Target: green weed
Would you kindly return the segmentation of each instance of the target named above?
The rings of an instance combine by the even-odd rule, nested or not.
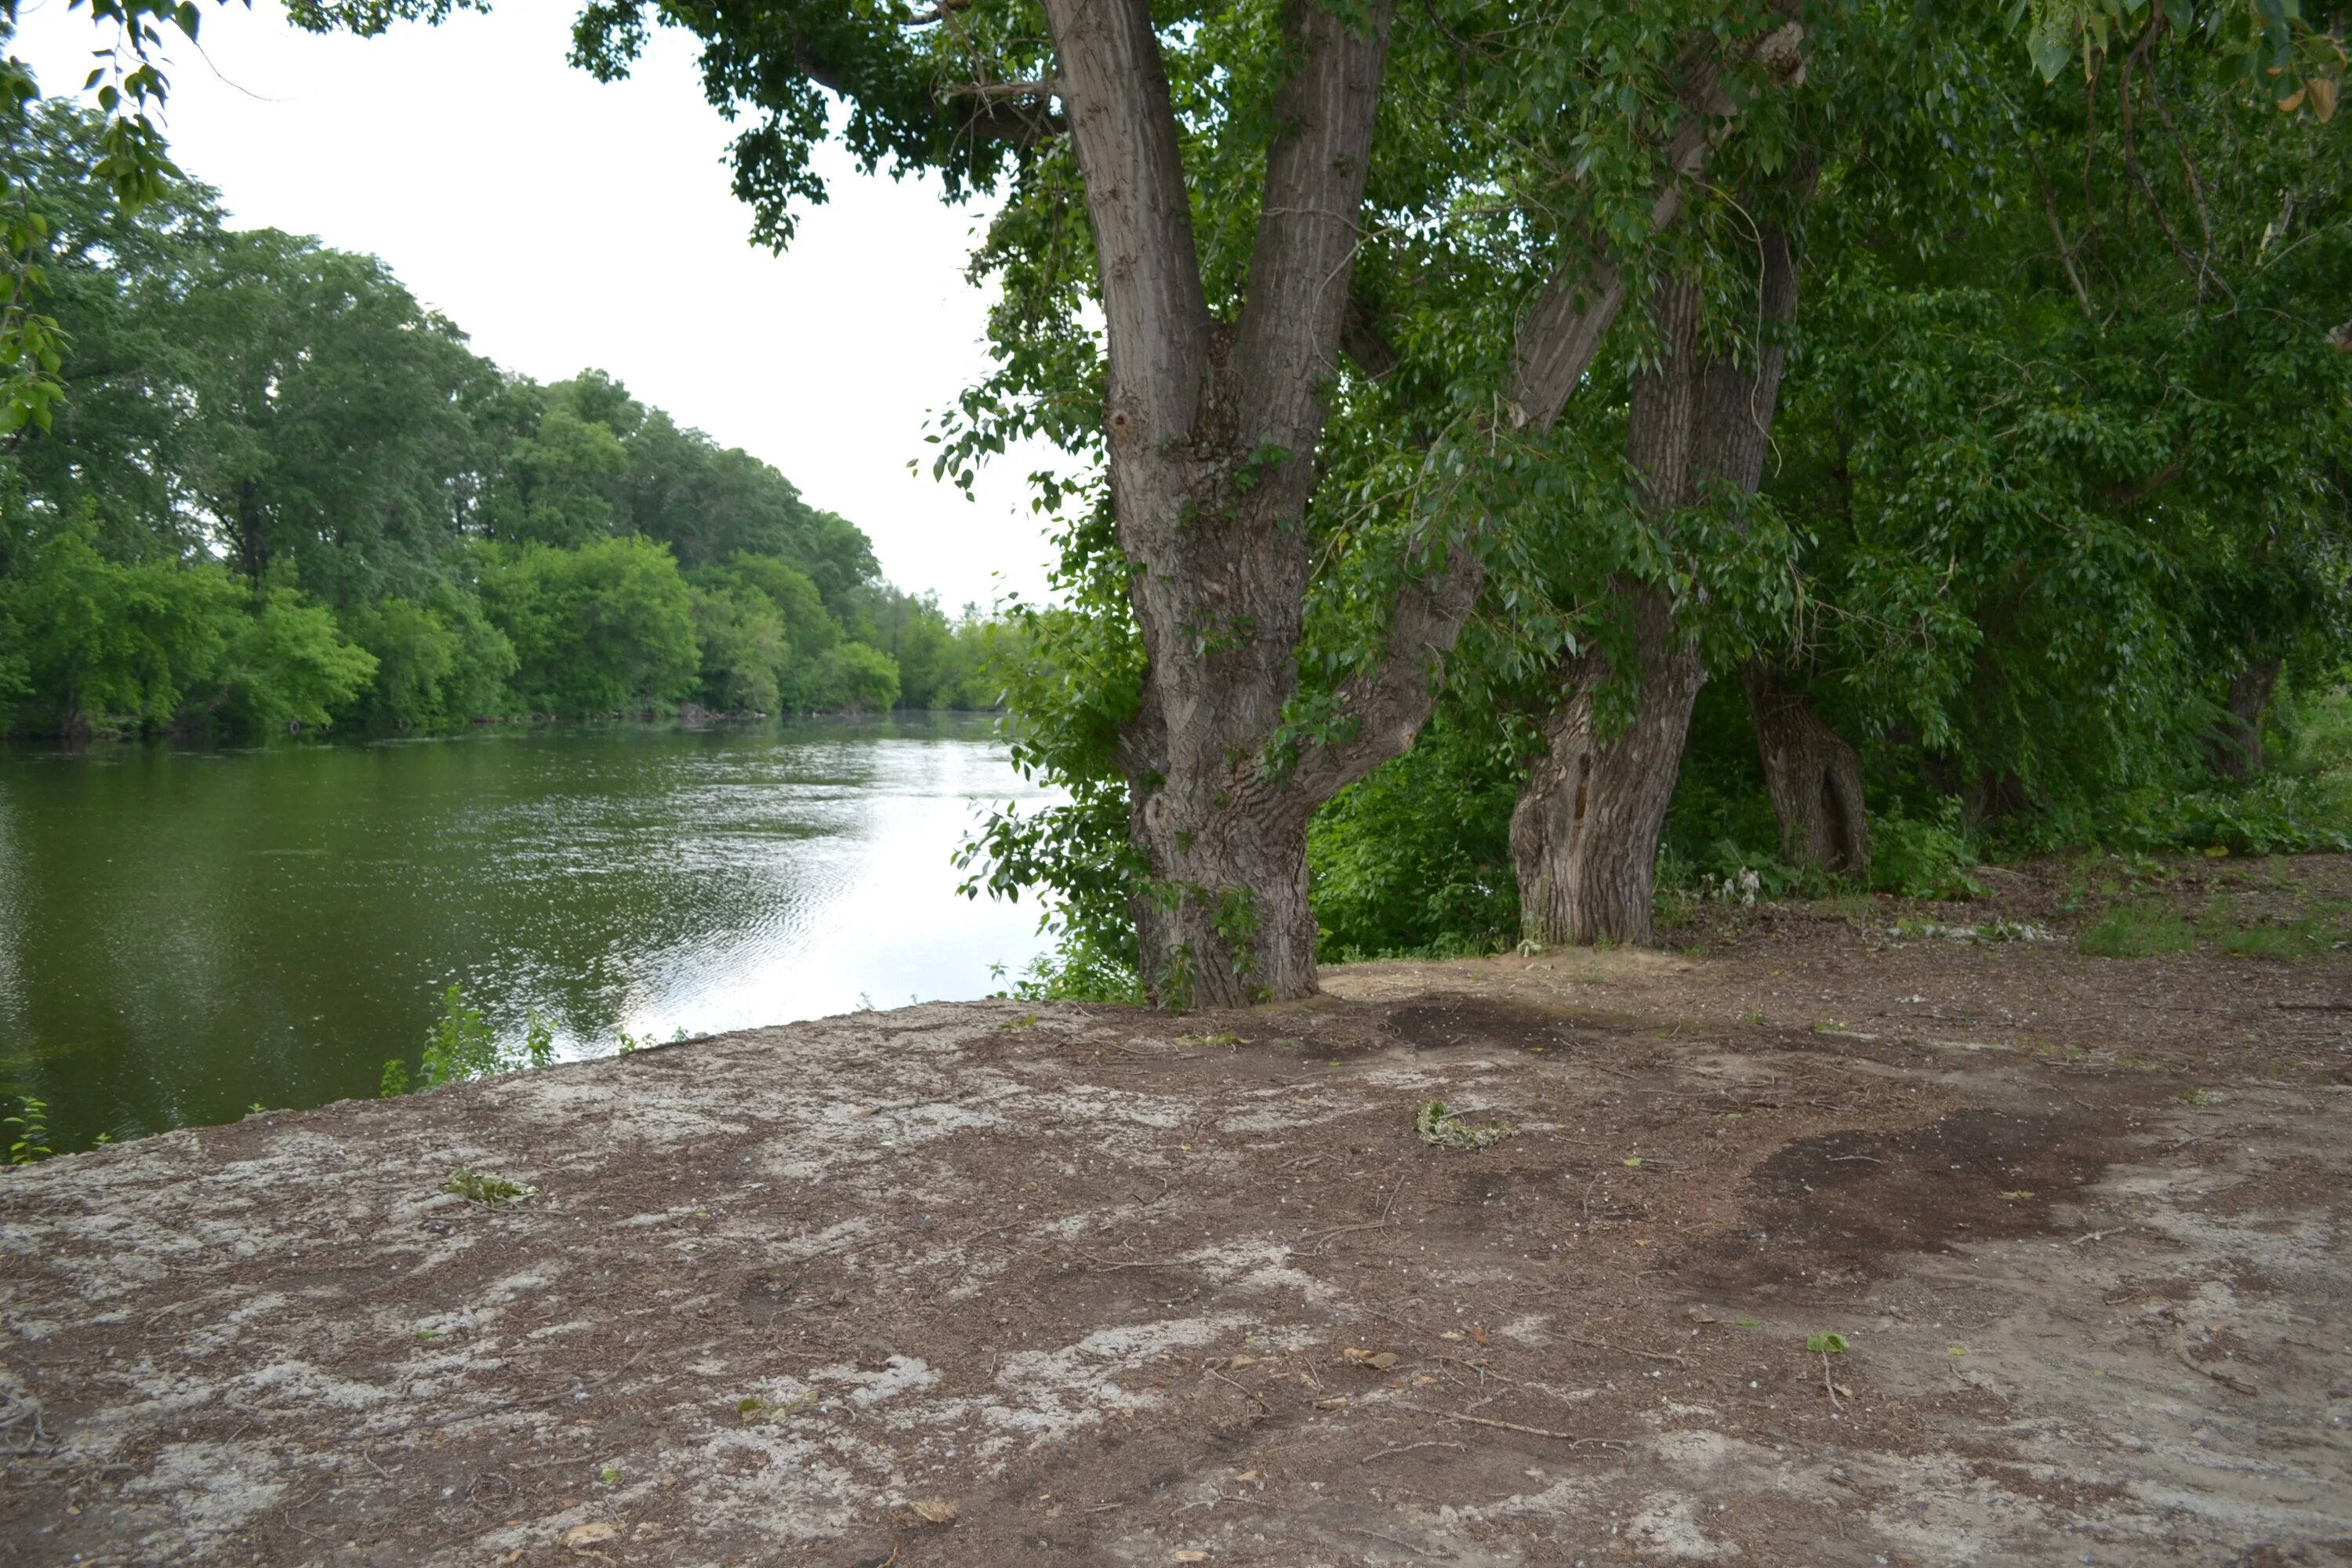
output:
[[[777,1422],[816,1404],[820,1396],[816,1390],[810,1390],[789,1401],[774,1402],[757,1396],[748,1396],[737,1402],[736,1414],[746,1424],[758,1424]]]
[[[1474,1126],[1463,1121],[1461,1112],[1450,1110],[1442,1100],[1433,1100],[1425,1103],[1416,1114],[1414,1128],[1421,1142],[1431,1146],[1466,1150],[1485,1150],[1512,1134],[1517,1130],[1507,1122],[1497,1121]]]
[[[473,1202],[489,1205],[522,1201],[535,1195],[536,1188],[504,1178],[458,1168],[443,1184],[442,1190]]]
[[[2117,906],[2079,936],[2077,946],[2085,954],[2106,957],[2144,957],[2189,951],[2195,947],[2196,932],[2178,911],[2156,903],[2130,903]]]
[[[47,1120],[47,1103],[40,1098],[28,1095],[20,1100],[20,1113],[0,1120],[0,1125],[15,1130],[7,1148],[7,1164],[28,1165],[51,1157]]]

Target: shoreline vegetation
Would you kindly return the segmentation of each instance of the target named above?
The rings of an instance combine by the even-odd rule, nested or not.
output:
[[[17,430],[0,455],[0,733],[33,739],[171,735],[244,742],[288,733],[442,730],[496,721],[992,709],[998,700],[989,663],[1010,629],[968,605],[956,614],[883,580],[867,536],[848,520],[811,506],[775,468],[677,423],[597,370],[543,385],[474,354],[458,326],[421,305],[381,262],[270,229],[230,230],[217,193],[190,181],[130,213],[89,173],[100,154],[99,117],[55,103],[31,115],[26,158],[49,229],[45,292],[68,348],[51,425]]]

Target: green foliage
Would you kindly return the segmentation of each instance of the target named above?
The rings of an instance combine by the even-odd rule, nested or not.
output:
[[[496,1032],[478,1009],[466,1001],[461,988],[454,983],[443,995],[443,1012],[429,1034],[420,1059],[422,1085],[428,1089],[494,1075],[508,1070],[510,1065],[499,1045]]]
[[[1844,1353],[1851,1348],[1846,1337],[1835,1331],[1811,1333],[1804,1342],[1807,1352],[1826,1357]]]
[[[518,663],[516,684],[527,700],[560,715],[574,717],[671,708],[693,690],[699,662],[692,595],[667,548],[641,536],[608,539],[568,551],[533,543],[517,549],[488,546],[481,552],[481,591],[488,616],[513,645]]]
[[[2196,946],[2196,932],[2181,914],[2165,904],[2151,901],[2119,904],[2082,932],[2077,942],[2082,952],[2096,956],[2131,958],[2154,956],[2190,951]]]
[[[824,654],[805,689],[814,705],[828,710],[882,710],[896,706],[899,694],[899,671],[890,655],[860,642],[843,642]]]
[[[228,646],[219,680],[219,697],[206,716],[230,732],[249,736],[330,725],[333,711],[348,707],[366,687],[378,668],[375,656],[344,638],[332,615],[325,606],[307,602],[296,588],[267,585],[257,592],[254,612],[241,618]]]
[[[1508,843],[1509,819],[1519,775],[1509,748],[1491,729],[1448,716],[1433,724],[1412,750],[1341,793],[1315,815],[1309,829],[1308,856],[1321,957],[1328,961],[1419,952],[1440,954],[1495,951],[1517,932],[1517,897]]]
[[[1443,1100],[1431,1100],[1417,1110],[1413,1126],[1420,1142],[1430,1146],[1472,1151],[1486,1149],[1513,1134],[1517,1130],[1507,1122],[1496,1121],[1474,1125],[1463,1120],[1463,1112],[1449,1109]]]
[[[1984,888],[1966,872],[1979,858],[1958,821],[1958,802],[1947,799],[1937,816],[1924,820],[1892,812],[1879,816],[1872,823],[1872,878],[1874,887],[1906,897],[1944,900],[1980,897]]]
[[[19,699],[9,727],[61,732],[95,732],[163,726],[219,676],[233,643],[240,639],[245,595],[227,573],[217,565],[154,561],[125,564],[108,560],[95,549],[92,526],[85,521],[63,530],[22,556],[23,570],[0,581],[0,667],[13,667]]]
[[[553,1025],[533,1013],[526,1017],[524,1039],[520,1045],[501,1045],[495,1027],[465,996],[461,987],[454,984],[444,994],[442,1013],[428,1036],[420,1058],[418,1076],[425,1089],[547,1066],[554,1060]],[[409,1092],[412,1080],[405,1064],[397,1058],[385,1063],[380,1093],[387,1098]]]
[[[14,1130],[6,1149],[7,1163],[12,1165],[27,1165],[50,1157],[53,1152],[48,1142],[47,1103],[40,1098],[28,1095],[20,1098],[18,1114],[0,1119],[0,1126]]]
[[[359,699],[357,709],[363,721],[395,728],[437,728],[478,717],[508,715],[518,704],[509,686],[520,665],[511,642],[488,618],[477,595],[451,583],[437,586],[427,602],[394,597],[352,606],[341,617],[351,638],[378,660],[374,679]]]
[[[39,202],[37,255],[44,307],[70,353],[45,373],[57,396],[0,451],[0,730],[38,733],[193,731],[246,739],[340,723],[429,729],[534,711],[577,715],[667,710],[688,699],[725,711],[986,704],[983,626],[879,583],[870,542],[850,521],[810,507],[775,468],[678,424],[594,370],[546,386],[502,372],[470,352],[457,327],[424,308],[380,262],[271,230],[230,231],[213,192],[173,176],[127,208],[94,173],[111,132],[102,116],[56,105],[29,113],[0,156],[0,228],[10,191]]]
[[[458,1168],[443,1183],[442,1191],[487,1206],[523,1201],[536,1194],[536,1188],[501,1177]]]

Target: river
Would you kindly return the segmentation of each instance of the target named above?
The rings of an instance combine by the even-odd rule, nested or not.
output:
[[[950,854],[991,804],[1047,800],[1013,771],[984,717],[919,717],[698,729],[640,725],[499,728],[445,738],[212,750],[146,745],[0,752],[0,1093],[46,1099],[57,1149],[240,1117],[250,1106],[304,1107],[376,1092],[387,1058],[415,1058],[453,983],[511,1040],[533,1013],[553,1023],[562,1057],[610,1052],[620,1034],[661,1039],[924,1000],[983,996],[1042,950],[1034,907],[962,899]]]

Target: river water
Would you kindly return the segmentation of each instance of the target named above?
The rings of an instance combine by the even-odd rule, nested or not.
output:
[[[47,1099],[57,1149],[237,1118],[251,1106],[301,1107],[375,1092],[387,1058],[414,1059],[453,982],[512,1040],[533,1012],[553,1023],[563,1057],[609,1052],[619,1034],[666,1038],[925,1000],[983,996],[1042,949],[1034,907],[962,899],[950,855],[990,804],[1046,798],[1014,773],[984,717],[918,718],[700,729],[647,726],[500,728],[448,738],[226,751],[141,746],[0,752],[0,1093]]]

